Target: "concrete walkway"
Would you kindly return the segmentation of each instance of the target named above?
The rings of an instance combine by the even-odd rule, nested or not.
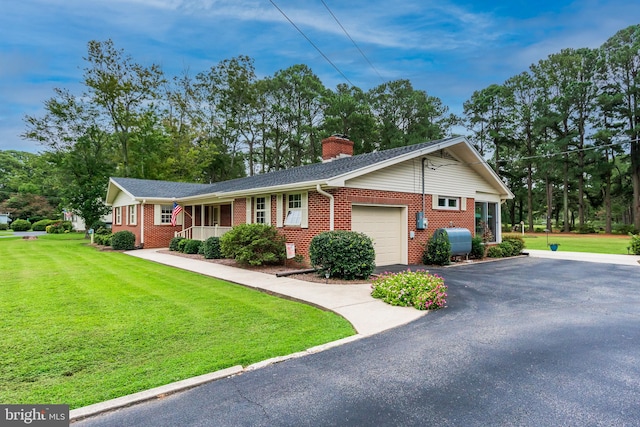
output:
[[[561,250],[556,251],[546,250],[539,250],[525,249],[524,252],[528,253],[530,257],[553,259],[591,262],[612,264],[640,266],[640,256],[632,255],[623,255],[603,254],[574,252],[564,252]]]

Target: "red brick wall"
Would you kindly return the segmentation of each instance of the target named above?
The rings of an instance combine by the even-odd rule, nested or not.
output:
[[[351,230],[351,210],[352,204],[386,205],[407,206],[408,224],[407,242],[408,254],[408,263],[413,264],[421,263],[422,256],[426,242],[437,228],[445,228],[450,226],[468,228],[474,236],[474,199],[467,199],[467,211],[433,210],[431,196],[425,194],[425,213],[429,223],[427,230],[416,230],[416,212],[422,211],[422,195],[418,194],[348,188],[342,188],[327,191],[334,195],[335,204],[334,209],[334,230]],[[308,196],[309,228],[305,228],[284,226],[278,230],[286,236],[287,242],[293,242],[296,246],[296,254],[303,255],[308,262],[308,250],[311,239],[320,232],[328,231],[330,227],[330,203],[328,198],[314,191],[309,191]],[[234,225],[246,223],[246,202],[244,198],[234,200]],[[277,224],[277,198],[273,196],[271,202],[271,214],[272,224]],[[286,215],[286,198],[283,198],[283,216]],[[410,231],[415,231],[415,238],[411,240],[409,236]]]
[[[176,231],[183,230],[181,225],[171,226],[170,224],[162,225],[154,225],[154,204],[148,204],[144,206],[145,210],[144,216],[145,228],[144,226],[145,236],[144,248],[149,248],[168,247],[171,239],[173,238]],[[185,220],[188,218],[185,214]]]
[[[121,231],[129,231],[133,233],[136,237],[136,241],[135,245],[139,247],[141,240],[141,235],[140,208],[139,204],[136,209],[136,225],[129,225],[129,210],[131,206],[121,206],[122,217],[122,224],[118,225],[115,222],[116,218],[115,211],[114,207],[112,211],[113,217],[112,231],[115,233]]]

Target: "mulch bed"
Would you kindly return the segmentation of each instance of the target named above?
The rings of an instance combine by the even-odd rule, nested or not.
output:
[[[351,284],[370,284],[373,278],[366,280],[345,280],[332,278],[328,279],[321,277],[314,273],[302,272],[309,269],[307,266],[289,261],[289,265],[273,265],[255,266],[243,265],[232,259],[205,259],[203,255],[195,254],[185,254],[180,252],[165,250],[161,250],[157,252],[166,254],[188,258],[218,264],[274,275],[282,273],[294,273],[296,274],[287,274],[287,277],[299,280],[318,283],[346,285]],[[300,271],[300,273],[295,273],[296,271]]]

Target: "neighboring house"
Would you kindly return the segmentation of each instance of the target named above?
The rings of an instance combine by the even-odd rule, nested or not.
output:
[[[0,213],[0,224],[8,224],[10,221],[10,214],[8,213]]]
[[[111,177],[105,202],[113,207],[113,231],[130,230],[136,235],[136,243],[147,248],[167,246],[174,235],[203,240],[210,236],[221,235],[235,225],[245,223],[264,223],[274,225],[296,248],[296,253],[307,258],[310,240],[320,232],[331,230],[351,230],[365,233],[374,240],[377,265],[420,263],[425,244],[435,229],[445,227],[461,227],[469,229],[475,235],[481,235],[485,223],[489,226],[496,242],[501,241],[501,203],[514,196],[464,136],[457,137],[353,156],[353,141],[336,135],[322,141],[323,162],[259,175],[211,184],[195,184]],[[171,214],[174,201],[184,207],[177,224],[171,226]]]
[[[64,220],[69,221],[72,223],[73,230],[78,231],[87,231],[85,222],[83,218],[74,213],[70,211],[64,211],[63,214]],[[107,228],[111,228],[112,218],[112,213],[110,212],[102,217],[100,221],[104,222]]]

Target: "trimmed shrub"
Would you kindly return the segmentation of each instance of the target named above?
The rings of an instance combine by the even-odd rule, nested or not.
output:
[[[510,250],[507,254],[507,251],[503,247],[504,256],[516,256],[520,254],[525,247],[525,242],[523,238],[519,235],[513,234],[509,234],[502,237],[502,243],[509,243],[511,246]]]
[[[184,250],[185,246],[190,239],[182,238],[184,239],[182,239],[178,241],[176,247],[178,252],[183,252],[184,254]]]
[[[218,259],[222,258],[221,250],[220,245],[220,237],[210,237],[204,242],[202,246],[203,250],[203,254],[206,259]]]
[[[424,264],[437,265],[446,265],[450,264],[451,252],[451,245],[447,234],[444,230],[440,233],[435,233],[429,240],[425,251],[424,251],[422,260]]]
[[[631,234],[631,241],[630,248],[632,253],[636,255],[640,255],[640,234],[636,234],[636,235]]]
[[[247,264],[255,266],[266,264],[281,264],[284,260],[286,255],[285,248],[285,237],[279,233],[275,227],[264,224],[241,224],[234,227],[220,238],[220,246],[222,255],[227,258],[232,258],[242,264]]]
[[[477,259],[483,259],[484,257],[485,246],[483,245],[482,238],[480,237],[473,237],[472,240],[471,257]]]
[[[186,239],[185,238],[179,236],[171,239],[169,246],[169,250],[172,251],[179,251],[178,246],[179,242]]]
[[[0,231],[5,231],[9,229],[9,225],[5,223],[0,223]]]
[[[94,234],[94,243],[98,245],[109,246],[111,246],[111,241],[112,233],[109,232],[108,234],[103,233],[99,234]]]
[[[183,252],[186,254],[198,254],[199,251],[202,244],[202,241],[198,240],[187,239],[185,243]]]
[[[375,251],[371,239],[364,234],[352,231],[330,231],[318,234],[310,241],[309,255],[312,266],[318,269],[320,275],[325,276],[328,272],[330,277],[335,277],[348,280],[367,278],[375,271]]]
[[[490,246],[487,252],[487,256],[491,258],[500,258],[504,257],[503,249],[499,246]]]
[[[135,249],[135,236],[132,232],[125,230],[113,234],[111,238],[111,245],[114,250],[131,250]]]
[[[29,231],[31,228],[31,224],[29,221],[21,219],[17,219],[12,222],[10,228],[14,231]]]
[[[47,233],[52,234],[62,234],[70,231],[71,227],[71,223],[69,222],[65,222],[69,224],[67,224],[66,225],[64,221],[54,221],[51,225],[47,225],[45,229]]]
[[[56,220],[48,219],[43,219],[34,223],[33,222],[32,229],[34,231],[46,231],[46,227],[55,223],[59,221]]]
[[[446,303],[447,291],[443,278],[437,275],[430,274],[425,270],[421,270],[414,272],[408,271],[395,274],[385,273],[381,275],[372,282],[372,297],[381,299],[391,305],[402,306],[412,306],[420,310],[435,309],[444,307]]]
[[[514,250],[515,252],[514,246],[508,241],[504,241],[497,246],[501,249],[503,258],[504,257],[509,257],[514,255]]]

